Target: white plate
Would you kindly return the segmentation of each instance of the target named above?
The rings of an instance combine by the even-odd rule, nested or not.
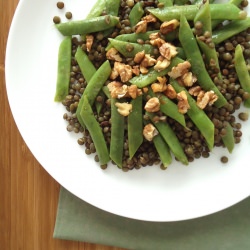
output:
[[[232,155],[221,149],[214,149],[209,159],[199,159],[187,167],[174,162],[167,171],[163,171],[158,167],[149,167],[124,173],[112,165],[105,171],[101,170],[91,157],[85,155],[84,148],[79,146],[76,141],[77,136],[66,131],[66,123],[62,117],[65,111],[61,104],[57,104],[53,102],[56,78],[58,46],[62,38],[53,25],[52,19],[54,15],[63,16],[66,11],[72,11],[75,20],[83,18],[90,9],[93,1],[65,0],[65,7],[62,11],[56,8],[56,0],[51,1],[39,0],[22,0],[19,4],[13,20],[9,35],[6,58],[6,73],[7,89],[10,105],[18,128],[32,153],[50,175],[63,186],[75,195],[87,202],[97,207],[115,214],[136,219],[150,221],[175,221],[189,219],[207,215],[226,208],[246,198],[250,193],[250,169],[249,165],[250,139],[249,121],[243,124],[243,138],[241,143],[237,145]],[[219,163],[221,155],[228,155],[230,159],[228,164]]]

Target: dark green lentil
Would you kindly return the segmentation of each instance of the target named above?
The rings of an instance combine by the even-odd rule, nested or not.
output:
[[[67,12],[66,11],[65,16],[67,19],[71,19],[72,17],[72,13],[71,12]]]
[[[58,9],[63,9],[64,7],[64,2],[57,2],[57,4],[56,4]]]
[[[223,163],[227,163],[228,161],[228,157],[226,156],[222,156],[221,159],[222,164]]]
[[[55,16],[53,17],[53,21],[55,24],[59,24],[61,21],[61,20],[59,16]]]

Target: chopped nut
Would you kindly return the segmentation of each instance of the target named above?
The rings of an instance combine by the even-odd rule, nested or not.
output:
[[[135,33],[145,33],[147,30],[147,21],[143,20],[139,22],[135,25]]]
[[[149,89],[147,88],[149,87],[145,87],[141,90],[143,90],[143,93],[147,93]]]
[[[213,92],[215,91],[208,91],[206,92],[202,90],[203,91],[200,91],[197,97],[197,106],[202,109],[203,109],[208,105],[212,105],[218,98],[218,96]]]
[[[156,112],[160,110],[160,102],[158,98],[157,97],[153,97],[149,99],[146,104],[144,108],[146,111],[151,112]]]
[[[110,60],[121,62],[122,60],[122,59],[119,53],[115,48],[112,48],[108,50],[106,54],[106,57]]]
[[[176,19],[174,19],[170,21],[166,21],[161,24],[160,29],[160,30],[162,34],[166,34],[176,29],[179,25],[179,21]]]
[[[157,46],[159,48],[164,44],[166,43],[165,40],[164,40],[161,38],[157,38],[155,39],[151,39],[150,42],[153,46]]]
[[[146,16],[142,18],[142,20],[148,22],[146,23],[155,22],[157,21],[156,17],[150,14],[148,15],[146,15]]]
[[[184,61],[186,62],[180,63],[176,66],[172,68],[172,70],[167,74],[174,79],[175,79],[183,75],[188,72],[189,68],[190,70],[191,65],[188,61]]]
[[[132,70],[133,74],[134,74],[138,76],[140,73],[139,65],[136,65],[132,67]]]
[[[127,96],[128,88],[128,86],[127,85],[123,85],[123,84],[117,81],[112,81],[114,82],[110,82],[107,86],[110,92],[112,98],[119,98],[117,99]]]
[[[94,38],[94,36],[92,35],[86,35],[86,46],[88,53],[91,49],[93,44]]]
[[[193,75],[192,72],[187,72],[185,73],[181,76],[181,80],[184,86],[190,87],[193,86],[193,85],[197,80],[196,76]]]
[[[155,59],[148,54],[146,54],[141,63],[141,66],[146,68],[152,66],[156,63],[156,59]]]
[[[132,67],[129,65],[127,65],[123,63],[119,62],[115,62],[114,64],[114,68],[112,70],[110,78],[113,80],[114,80],[119,74],[122,82],[126,82],[130,80],[132,77],[132,72],[133,74]]]
[[[143,94],[142,93],[141,89],[137,89],[139,88],[135,85],[130,85],[128,88],[128,95],[132,98],[134,99],[139,96]]]
[[[122,103],[116,102],[115,105],[118,109],[116,110],[123,116],[128,116],[129,114],[132,110],[132,104],[126,103]]]
[[[143,74],[147,74],[148,73],[148,69],[147,68],[142,66],[141,64],[140,67],[140,72]]]
[[[164,92],[164,93],[167,97],[171,99],[175,99],[177,96],[177,94],[175,90],[171,84],[167,84],[167,87],[165,91]]]
[[[156,61],[156,63],[154,67],[155,70],[159,72],[165,69],[170,65],[170,61],[162,56],[159,56]]]
[[[178,52],[177,53],[176,47],[172,45],[169,43],[166,42],[160,46],[159,49],[160,54],[166,58],[166,59],[171,60],[172,57],[176,56]]]
[[[159,38],[160,38],[160,33],[158,32],[154,32],[156,33],[151,33],[149,36],[150,41],[151,40],[155,40]]]
[[[200,86],[196,86],[191,88],[190,88],[188,92],[190,92],[188,93],[194,96],[198,96],[198,95],[202,90]]]
[[[144,129],[143,130],[143,134],[146,140],[151,141],[152,141],[155,136],[158,135],[158,131],[157,130],[153,125],[149,123],[150,124],[145,125]]]
[[[184,91],[182,91],[178,93],[177,96],[178,102],[177,107],[178,105],[178,110],[181,114],[185,114],[188,110],[189,108],[190,110],[190,106],[188,102],[186,92]]]
[[[153,91],[153,92],[157,93],[155,92],[164,92],[167,88],[167,78],[165,77],[157,77],[157,79],[159,83],[155,83],[151,84],[151,87]]]
[[[137,53],[134,58],[134,62],[140,64],[143,59],[144,59],[145,55],[145,51],[144,50],[142,51]]]

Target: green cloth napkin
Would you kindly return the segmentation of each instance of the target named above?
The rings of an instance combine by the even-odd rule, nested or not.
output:
[[[250,197],[239,203],[229,208],[211,215],[200,218],[190,220],[175,222],[147,222],[127,218],[108,213],[89,204],[76,197],[62,187],[60,192],[58,210],[54,232],[54,238],[88,242],[105,245],[137,250],[207,250],[250,250]]]

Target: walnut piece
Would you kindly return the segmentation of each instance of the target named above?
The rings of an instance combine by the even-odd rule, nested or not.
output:
[[[147,21],[143,20],[139,22],[135,25],[134,30],[135,28],[135,33],[145,33],[147,30]]]
[[[121,79],[122,82],[126,82],[130,80],[132,77],[133,71],[131,66],[120,62],[115,62],[110,77],[113,81],[119,75]]]
[[[162,34],[166,34],[176,29],[179,25],[179,21],[176,19],[174,19],[170,21],[166,21],[162,23],[160,27],[160,31]]]
[[[157,77],[158,82],[151,84],[151,87],[153,91],[153,92],[157,93],[155,92],[164,92],[167,88],[167,78],[165,77]]]
[[[139,88],[135,85],[133,84],[129,86],[128,87],[128,95],[133,99],[134,99],[139,96],[142,95],[142,91],[141,89],[137,89]]]
[[[154,38],[152,37],[151,39],[152,33],[150,36],[150,42],[153,46],[157,46],[159,48],[164,44],[166,43],[165,40],[164,40],[161,38],[160,37]],[[154,32],[153,34],[155,34]]]
[[[151,54],[145,54],[145,55],[142,61],[141,62],[140,66],[141,64],[141,66],[146,68],[152,66],[156,63],[156,59],[154,59],[154,58],[149,55]]]
[[[182,91],[178,93],[177,96],[178,101],[177,106],[178,106],[178,110],[181,114],[185,114],[188,110],[189,108],[190,110],[190,106],[187,99],[187,95],[185,91]]]
[[[118,98],[118,99],[126,96],[128,91],[128,87],[127,85],[123,85],[123,84],[117,81],[114,81],[110,82],[107,86],[110,92],[112,98]]]
[[[109,60],[111,60],[121,62],[122,60],[122,59],[118,51],[114,48],[111,48],[107,51],[106,56]]]
[[[89,53],[91,49],[93,44],[94,38],[94,36],[92,35],[86,35],[86,48]]]
[[[169,74],[168,75],[174,79],[178,78],[185,74],[186,73],[187,73],[191,66],[191,65],[188,61],[184,61],[186,62],[181,63],[180,62],[177,66],[173,67],[171,71],[167,73]]]
[[[160,54],[166,58],[166,59],[171,60],[171,58],[175,57],[177,54],[178,53],[176,47],[169,43],[166,42],[160,46],[159,49]]]
[[[158,135],[158,131],[157,130],[153,125],[149,123],[150,124],[145,125],[144,129],[143,130],[143,134],[145,139],[149,141],[152,141],[155,136]]]
[[[197,77],[192,74],[194,73],[190,72],[187,72],[183,74],[180,78],[180,79],[184,86],[189,87],[193,86],[193,84],[197,81]]]
[[[148,22],[146,23],[155,22],[157,21],[156,17],[151,14],[147,15],[146,16],[142,18],[142,20]]]
[[[132,104],[126,103],[122,103],[116,102],[115,105],[117,107],[117,111],[123,116],[128,116],[129,114],[132,110]]]
[[[197,97],[197,106],[202,109],[203,109],[208,105],[212,105],[218,98],[218,96],[213,92],[215,91],[208,91],[206,92],[202,90],[203,91],[200,91]]]
[[[153,97],[149,99],[145,105],[144,109],[149,112],[156,112],[160,110],[160,102],[158,98],[157,97]]]
[[[154,67],[155,70],[159,72],[165,69],[169,66],[171,62],[167,59],[162,56],[159,56],[156,61],[156,63]]]
[[[145,51],[144,50],[142,51],[137,53],[134,58],[134,62],[140,64],[143,59],[144,59],[145,55]]]
[[[194,96],[198,96],[198,95],[202,90],[200,86],[195,86],[193,87],[188,90],[189,94]]]
[[[164,92],[164,93],[167,97],[171,99],[175,99],[177,96],[177,94],[175,90],[171,84],[167,84],[167,87],[165,91]]]

